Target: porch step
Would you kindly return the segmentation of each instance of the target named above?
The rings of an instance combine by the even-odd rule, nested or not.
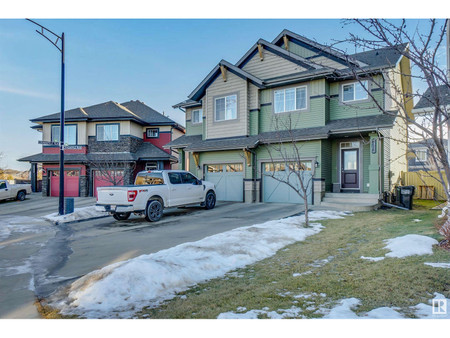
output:
[[[376,209],[378,205],[379,194],[351,193],[326,193],[320,205],[326,207],[328,207],[340,210],[357,211],[368,211]]]
[[[369,211],[374,210],[378,207],[378,203],[372,204],[373,203],[368,204],[360,203],[332,202],[323,202],[319,205],[322,207],[330,208],[345,211],[357,212],[364,211]]]

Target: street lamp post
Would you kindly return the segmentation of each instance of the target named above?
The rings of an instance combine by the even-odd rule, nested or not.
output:
[[[40,30],[36,30],[36,32],[45,38],[57,48],[61,53],[61,101],[60,124],[60,140],[59,145],[60,151],[60,155],[59,162],[60,160],[59,200],[59,215],[64,215],[64,146],[64,123],[65,125],[64,106],[65,82],[65,40],[64,33],[60,36],[48,29],[32,20],[28,19],[27,20],[40,27]],[[51,35],[57,39],[54,41],[52,40]],[[58,46],[59,41],[61,41],[61,47]],[[51,34],[50,38],[46,33]]]

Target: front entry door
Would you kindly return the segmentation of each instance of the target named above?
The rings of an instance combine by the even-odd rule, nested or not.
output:
[[[341,188],[346,189],[359,189],[359,149],[341,149]]]

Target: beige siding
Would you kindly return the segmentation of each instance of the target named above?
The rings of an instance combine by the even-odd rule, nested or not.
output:
[[[253,75],[261,79],[267,79],[299,72],[306,70],[306,69],[294,63],[289,61],[266,50],[263,51],[264,60],[262,62],[258,53],[251,59],[246,63],[243,69]]]
[[[259,96],[258,98],[259,92],[258,87],[250,83],[249,84],[248,88],[249,104],[249,109],[258,109],[259,107]]]
[[[313,62],[320,65],[333,68],[334,69],[343,69],[348,67],[327,57],[323,56],[318,56],[320,57],[315,57],[310,59],[309,61]]]
[[[134,122],[131,122],[130,120],[130,135],[135,136],[139,138],[143,138],[143,131],[144,133],[142,126]]]
[[[87,124],[87,136],[96,136],[96,125],[99,124],[110,124],[115,123],[120,125],[119,129],[120,135],[130,135],[131,133],[131,121],[107,121],[105,122],[92,122]],[[140,138],[144,137],[141,133]]]
[[[249,135],[248,134],[248,104],[247,81],[227,71],[227,81],[223,80],[222,76],[219,76],[208,88],[206,92],[206,102],[204,111],[203,112],[206,117],[206,139]],[[214,106],[215,98],[228,95],[237,93],[237,119],[225,121],[215,121],[214,112],[215,107]]]

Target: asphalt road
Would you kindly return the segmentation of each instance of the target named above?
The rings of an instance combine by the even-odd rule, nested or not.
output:
[[[0,202],[0,226],[8,228],[11,233],[0,233],[0,318],[40,318],[33,305],[36,296],[46,297],[57,289],[90,272],[112,263],[132,258],[144,254],[149,254],[187,242],[196,241],[209,236],[239,227],[261,223],[271,220],[289,216],[301,212],[301,206],[290,204],[249,204],[225,202],[219,202],[214,210],[205,210],[199,207],[165,209],[164,216],[159,222],[153,223],[146,222],[144,218],[133,216],[128,221],[118,221],[109,217],[56,226],[39,219],[39,217],[55,212],[57,208],[58,198],[47,198],[34,194],[30,199],[23,202]],[[95,203],[94,198],[76,198],[75,207],[89,206]]]

